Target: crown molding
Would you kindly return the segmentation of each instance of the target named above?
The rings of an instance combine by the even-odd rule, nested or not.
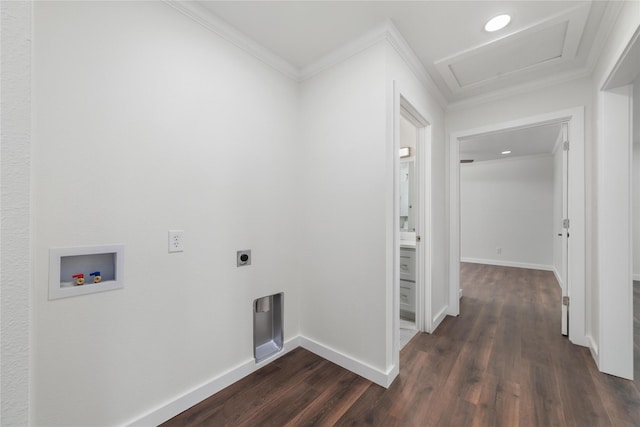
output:
[[[204,27],[237,47],[252,55],[266,64],[290,78],[297,81],[299,80],[300,72],[299,68],[286,61],[279,56],[236,29],[224,21],[202,6],[194,2],[188,2],[177,0],[162,0],[167,4]]]
[[[413,50],[390,19],[388,19],[356,39],[341,46],[310,65],[300,68],[293,65],[235,28],[196,2],[187,2],[179,0],[162,0],[168,5],[214,33],[295,81],[301,82],[347,59],[384,40],[388,42],[397,52],[428,92],[445,111],[456,111],[519,95],[590,76],[595,68],[606,41],[622,8],[621,2],[609,2],[594,43],[595,47],[591,51],[584,67],[552,76],[456,101],[449,100],[444,94],[442,89],[437,85]]]
[[[212,32],[248,53],[297,82],[301,82],[333,66],[338,64],[384,40],[388,41],[396,50],[409,67],[443,109],[447,108],[447,100],[428,74],[419,59],[392,22],[388,20],[373,28],[354,40],[345,44],[311,64],[301,69],[293,65],[224,21],[208,10],[195,2],[187,2],[179,0],[163,0],[165,3]]]
[[[299,81],[303,81],[310,78],[324,70],[338,64],[351,57],[384,40],[388,41],[391,46],[395,49],[407,65],[426,88],[429,93],[436,99],[441,108],[446,109],[448,102],[440,90],[433,81],[423,65],[413,50],[390,19],[387,19],[358,38],[336,49],[310,65],[303,67],[300,74]]]
[[[543,89],[575,80],[588,77],[592,74],[592,71],[584,67],[579,69],[567,71],[559,74],[518,85],[499,90],[492,91],[485,94],[449,103],[447,107],[446,111],[456,111],[478,106],[487,103],[497,101]]]
[[[298,77],[298,81],[304,81],[325,70],[344,61],[373,46],[386,38],[386,31],[387,23],[385,22],[371,29],[359,37],[335,49],[326,55],[314,62],[306,66],[301,69]]]
[[[619,1],[609,1],[604,13],[587,59],[586,66],[590,73],[590,74],[594,71],[598,61],[604,49],[606,42],[614,28],[614,26],[623,7],[623,2]]]
[[[388,41],[396,50],[401,57],[416,76],[426,88],[430,95],[432,95],[443,110],[446,110],[449,102],[445,97],[440,89],[433,80],[420,60],[406,40],[395,26],[391,20],[386,21],[386,37]]]

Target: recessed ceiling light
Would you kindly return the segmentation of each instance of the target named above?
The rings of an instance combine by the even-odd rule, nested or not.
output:
[[[499,15],[491,19],[486,23],[485,28],[486,32],[494,32],[504,28],[508,25],[511,19],[510,15],[504,14],[503,15]]]
[[[501,154],[504,155],[509,154],[512,152],[509,150],[507,151],[502,151]]]

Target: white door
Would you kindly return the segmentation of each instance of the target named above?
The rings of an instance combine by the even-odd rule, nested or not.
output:
[[[569,328],[569,307],[568,303],[569,299],[568,278],[568,240],[570,237],[569,225],[570,227],[568,207],[568,180],[569,158],[568,151],[569,147],[568,128],[568,123],[562,123],[562,142],[563,146],[562,173],[562,230],[561,234],[562,242],[562,266],[561,279],[562,297],[561,314],[562,334],[567,336]]]

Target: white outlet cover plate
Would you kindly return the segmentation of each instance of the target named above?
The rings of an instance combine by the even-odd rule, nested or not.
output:
[[[180,252],[184,251],[184,230],[169,230],[168,235],[168,253],[176,252]]]

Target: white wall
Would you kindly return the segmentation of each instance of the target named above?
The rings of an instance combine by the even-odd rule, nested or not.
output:
[[[285,291],[285,339],[299,335],[298,301],[302,278],[293,274],[291,255],[297,251],[293,238],[306,232],[298,228],[291,189],[297,167],[291,156],[296,150],[297,84],[209,32],[163,2],[36,2],[34,16],[34,71],[33,208],[34,213],[32,315],[32,425],[119,425],[253,358],[252,341],[252,302],[255,297]],[[51,247],[125,243],[125,290],[52,301],[47,300],[48,251]],[[184,253],[167,254],[168,229],[185,229],[186,248]],[[235,250],[252,248],[252,266],[236,269]]]
[[[554,169],[553,156],[542,156],[519,157],[460,165],[461,240],[461,257],[463,261],[529,268],[551,270],[553,262],[553,239]],[[497,247],[502,251],[497,254]]]
[[[2,92],[0,111],[0,179],[1,184],[0,215],[0,293],[1,297],[0,316],[0,342],[1,346],[0,361],[0,426],[24,426],[29,424],[28,413],[30,333],[29,328],[29,283],[31,278],[30,247],[30,191],[31,85],[31,50],[32,4],[28,2],[0,2],[0,40],[1,64],[0,85]]]
[[[355,56],[310,78],[301,84],[300,142],[297,146],[295,208],[299,236],[292,259],[297,268],[294,274],[303,287],[300,310],[303,314],[301,330],[305,337],[384,372],[387,366],[384,335],[387,321],[385,308],[386,296],[385,268],[386,244],[385,177],[386,165],[385,122],[385,50],[382,42]]]
[[[296,275],[305,283],[301,303],[301,333],[306,338],[382,373],[394,372],[398,365],[392,350],[393,322],[393,230],[398,224],[393,212],[394,162],[398,154],[393,149],[393,81],[397,83],[415,106],[429,116],[437,139],[435,151],[439,162],[434,172],[442,179],[444,161],[442,111],[387,41],[383,41],[345,61],[318,74],[301,84],[301,143],[298,148],[297,212],[304,238],[299,242],[296,263],[300,272]],[[430,274],[436,275],[439,290],[447,284],[439,275],[446,270],[446,259],[441,256]],[[443,230],[444,218],[438,215],[437,224]],[[436,194],[441,197],[443,190],[439,188]]]
[[[640,280],[640,79],[636,79],[634,86],[634,101],[633,110],[634,114],[633,125],[634,132],[633,159],[633,168],[632,189],[633,193],[632,218],[634,222],[633,227],[634,238],[633,239],[633,270],[634,280]]]

